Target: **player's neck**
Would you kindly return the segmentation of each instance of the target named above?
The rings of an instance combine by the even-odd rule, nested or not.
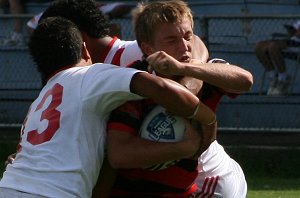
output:
[[[113,38],[109,36],[106,36],[106,37],[99,39],[90,39],[90,42],[86,45],[88,45],[89,52],[92,58],[93,63],[102,62],[104,61],[102,60],[101,59],[101,55],[104,54]]]

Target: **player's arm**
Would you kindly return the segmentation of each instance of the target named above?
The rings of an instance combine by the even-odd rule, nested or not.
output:
[[[17,153],[12,153],[14,154],[9,155],[6,160],[4,166],[5,164],[5,168],[8,164],[12,164],[15,158]]]
[[[253,83],[253,77],[251,73],[244,69],[240,67],[234,65],[221,63],[202,63],[195,60],[189,63],[180,62],[173,58],[163,51],[159,51],[147,57],[148,64],[156,71],[163,74],[167,74],[185,76],[190,76],[199,79],[203,80],[203,81],[220,88],[233,93],[240,93],[244,92],[249,91]]]
[[[142,96],[153,99],[155,103],[160,105],[166,108],[171,114],[176,115],[183,117],[192,117],[196,120],[205,125],[206,124],[211,123],[211,121],[215,119],[215,115],[213,111],[208,107],[202,103],[199,99],[184,87],[178,83],[168,79],[161,78],[145,72],[139,72],[134,75],[131,82],[130,86],[131,92],[135,93]]]
[[[98,197],[105,198],[109,198],[111,190],[114,184],[117,173],[117,170],[113,168],[112,168],[107,159],[106,157],[103,162],[97,182],[94,188],[93,187],[92,198],[100,198]]]
[[[121,130],[111,129],[108,130],[107,139],[107,152],[108,159],[112,167],[117,169],[120,168],[145,168],[150,166],[168,161],[186,158],[190,158],[199,152],[199,148],[203,148],[201,144],[203,140],[201,138],[198,131],[197,131],[188,123],[186,123],[186,128],[183,140],[176,142],[157,142],[141,138],[131,133],[126,132]]]
[[[194,34],[192,38],[192,52],[192,56],[193,60],[197,60],[197,61],[199,64],[206,63],[209,57],[209,53],[204,43],[198,36]],[[203,81],[199,79],[188,76],[184,76],[180,79],[176,81],[183,85],[190,91],[195,95],[197,95],[202,87]]]

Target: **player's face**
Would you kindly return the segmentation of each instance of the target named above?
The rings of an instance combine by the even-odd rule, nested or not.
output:
[[[190,20],[186,17],[180,22],[172,23],[162,23],[158,25],[155,31],[154,36],[154,41],[151,47],[153,50],[152,54],[153,53],[157,51],[164,51],[176,59],[181,62],[189,62],[191,58],[191,43],[193,35],[193,31],[192,29]]]

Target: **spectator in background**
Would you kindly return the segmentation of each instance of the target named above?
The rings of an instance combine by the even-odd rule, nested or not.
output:
[[[23,23],[21,19],[15,18],[13,22],[13,29],[12,33],[9,37],[4,39],[0,41],[1,45],[22,45],[24,44],[23,31]],[[26,0],[0,0],[0,6],[3,7],[9,5],[10,13],[13,14],[23,14],[25,11],[24,6],[24,2],[25,4]]]
[[[106,4],[97,2],[97,6],[99,9],[108,20],[112,19],[119,18],[127,14],[131,11],[132,7],[130,5],[123,3],[118,2],[112,3],[108,3]],[[42,16],[43,12],[41,12],[33,17],[32,19],[27,22],[27,26],[29,33],[33,33],[32,32],[36,27],[41,16]],[[122,39],[122,37],[121,26],[117,23],[111,23],[110,26],[110,35],[112,36],[116,36],[121,39]]]
[[[284,39],[275,39],[263,41],[258,42],[255,47],[255,53],[258,59],[263,66],[267,73],[267,77],[269,82],[269,86],[267,91],[267,95],[283,95],[287,94],[289,86],[291,79],[290,75],[287,73],[286,66],[282,52],[282,50],[288,47],[296,47],[300,46],[300,21],[296,21],[293,25],[284,25],[288,33],[288,37]]]

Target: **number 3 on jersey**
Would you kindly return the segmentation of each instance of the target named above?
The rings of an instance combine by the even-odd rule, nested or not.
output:
[[[56,108],[62,103],[63,88],[60,84],[56,84],[51,88],[53,89],[48,90],[44,96],[43,97],[40,103],[39,103],[34,111],[35,112],[43,108],[45,102],[48,97],[53,96],[50,98],[52,98],[48,106],[43,110],[41,114],[40,121],[47,120],[48,120],[48,124],[47,128],[43,131],[38,131],[38,129],[36,129],[29,131],[27,137],[27,141],[33,145],[36,145],[41,144],[48,141],[52,138],[59,128],[60,126],[60,117],[61,113]]]

